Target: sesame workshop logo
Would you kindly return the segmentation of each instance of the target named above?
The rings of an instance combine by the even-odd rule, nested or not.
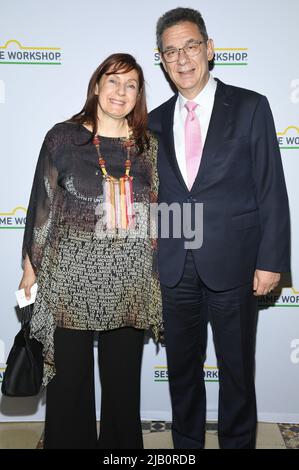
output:
[[[24,229],[26,221],[26,219],[27,209],[21,206],[17,206],[10,212],[0,212],[0,229]]]
[[[154,51],[154,65],[155,65],[159,66],[161,62],[161,58],[158,48],[155,48]]]
[[[299,290],[293,287],[289,288],[283,288],[281,292],[277,290],[275,290],[269,294],[265,296],[260,297],[258,303],[259,307],[263,308],[272,307],[284,307],[299,308]]]
[[[214,64],[218,66],[244,66],[248,65],[248,48],[215,48]]]
[[[237,66],[241,66],[248,65],[248,48],[215,48],[214,65]],[[160,53],[156,47],[154,50],[154,65],[160,65],[161,60]]]
[[[5,368],[5,365],[0,363],[0,383],[2,383],[5,370],[6,366]]]
[[[205,365],[204,368],[204,372],[205,382],[219,382],[219,372],[217,367],[215,366],[209,366]],[[155,366],[154,369],[154,382],[168,382],[168,370],[167,366]]]
[[[6,42],[4,46],[0,46],[0,63],[5,65],[12,64],[25,65],[23,64],[32,65],[61,65],[61,48],[55,47],[41,47],[25,46],[21,44],[18,40],[12,39]]]
[[[5,348],[4,341],[2,340],[0,340],[0,384],[3,380],[3,375],[6,367],[5,364]]]
[[[277,132],[278,139],[278,143],[281,150],[290,150],[299,149],[299,127],[297,126],[291,125],[286,128],[283,132]]]

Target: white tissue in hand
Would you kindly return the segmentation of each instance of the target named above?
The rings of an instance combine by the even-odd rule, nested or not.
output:
[[[19,307],[22,308],[35,302],[36,295],[37,291],[37,283],[35,283],[31,288],[30,293],[31,291],[31,296],[30,300],[27,300],[25,296],[25,289],[21,289],[15,292],[16,296]]]

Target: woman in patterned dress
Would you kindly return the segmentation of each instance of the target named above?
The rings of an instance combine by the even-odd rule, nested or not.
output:
[[[37,281],[38,289],[31,322],[31,336],[43,343],[44,367],[43,384],[47,389],[44,448],[143,448],[140,415],[140,377],[144,331],[151,329],[156,340],[161,326],[161,298],[155,264],[155,243],[151,229],[149,207],[156,199],[158,181],[156,168],[157,142],[146,130],[147,116],[143,71],[130,54],[113,54],[100,64],[90,79],[86,102],[82,110],[68,121],[57,124],[47,133],[37,163],[28,210],[23,243],[24,274],[20,284],[29,299],[31,286]],[[97,438],[95,404],[93,347],[94,331],[98,332],[99,367],[101,383],[101,403],[100,434]]]

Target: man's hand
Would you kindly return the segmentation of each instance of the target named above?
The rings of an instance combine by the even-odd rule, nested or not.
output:
[[[281,275],[278,273],[271,272],[259,270],[257,269],[255,272],[254,276],[253,285],[254,295],[257,296],[266,295],[277,287],[279,283]]]

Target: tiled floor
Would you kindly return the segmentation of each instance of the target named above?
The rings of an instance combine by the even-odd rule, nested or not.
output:
[[[18,422],[16,423],[0,423],[0,449],[32,449],[36,448],[38,442],[43,431],[44,423]]]
[[[42,448],[42,443],[43,423],[27,423],[0,423],[0,449],[27,449]],[[284,424],[259,423],[258,427],[257,444],[257,449],[299,449],[299,425]],[[170,429],[171,424],[167,422],[155,421],[142,422],[143,428],[144,445],[145,449],[173,449]],[[218,449],[217,430],[217,425],[214,423],[208,423],[206,437],[206,449]]]
[[[299,449],[299,424],[279,424],[279,427],[285,443],[287,449]]]
[[[165,448],[173,448],[172,444],[170,428],[170,423],[151,422],[151,430],[144,431],[144,444],[145,448],[158,449]],[[257,441],[257,449],[287,449],[278,425],[277,424],[259,423]],[[206,435],[206,449],[219,449],[217,434],[217,425],[214,423],[208,423]],[[164,431],[160,432],[159,428],[160,426],[166,430]]]

